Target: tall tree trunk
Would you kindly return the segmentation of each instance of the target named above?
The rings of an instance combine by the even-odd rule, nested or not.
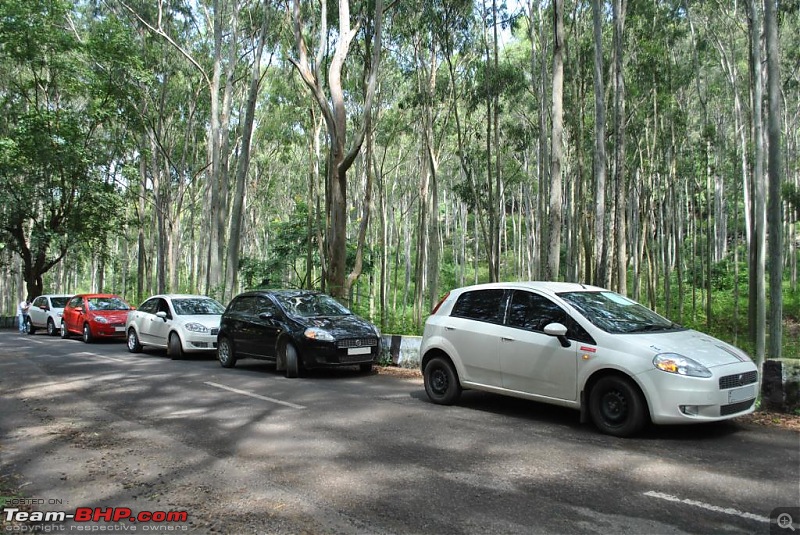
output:
[[[265,20],[262,24],[255,42],[253,63],[251,71],[251,76],[245,108],[245,115],[242,130],[241,148],[236,173],[235,187],[228,240],[226,266],[226,278],[222,295],[223,302],[227,302],[237,293],[239,260],[240,254],[240,237],[242,225],[245,193],[250,163],[251,142],[255,117],[255,111],[262,73],[261,62],[265,36],[269,21]],[[309,205],[309,215],[311,210]]]
[[[548,263],[547,276],[548,280],[557,280],[559,276],[561,240],[562,210],[562,169],[563,147],[563,100],[564,64],[563,60],[564,46],[564,9],[563,0],[554,0],[554,30],[553,77],[552,109],[551,168],[550,202]]]
[[[615,205],[615,215],[617,274],[616,290],[623,295],[627,295],[627,247],[626,224],[626,202],[627,194],[625,170],[625,145],[626,101],[624,75],[624,59],[623,50],[626,9],[627,0],[614,0],[613,7],[615,62],[615,150],[614,159],[616,200]]]
[[[605,227],[606,209],[605,205],[606,169],[606,121],[605,86],[603,78],[603,70],[602,22],[605,17],[603,0],[592,0],[594,36],[594,83],[595,105],[595,130],[593,171],[595,188],[594,193],[595,204],[594,223],[594,268],[592,280],[595,285],[601,286],[605,283],[607,266],[601,261],[603,251],[605,247]]]
[[[749,26],[751,42],[750,65],[753,84],[752,120],[753,124],[754,164],[752,184],[754,188],[753,203],[754,212],[752,240],[750,253],[749,290],[750,299],[749,303],[750,333],[755,345],[756,361],[759,366],[764,361],[766,346],[766,292],[765,275],[766,253],[765,243],[766,237],[766,187],[763,166],[763,124],[762,109],[763,87],[761,64],[761,20],[758,3],[754,0],[747,0],[749,11]]]
[[[767,81],[768,115],[767,119],[768,149],[769,201],[767,213],[769,231],[769,271],[770,291],[769,340],[768,354],[770,358],[780,358],[782,349],[782,330],[783,326],[782,309],[783,236],[783,212],[781,196],[781,187],[783,179],[782,139],[781,130],[781,86],[779,64],[778,22],[776,12],[776,0],[765,0],[765,24],[767,59]]]

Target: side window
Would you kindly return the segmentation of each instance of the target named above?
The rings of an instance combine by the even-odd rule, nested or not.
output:
[[[148,300],[139,307],[139,311],[151,314],[155,314],[156,310],[157,300],[155,299]]]
[[[47,302],[45,297],[38,297],[33,301],[32,305],[35,307],[39,307],[46,306]]]
[[[69,301],[68,305],[69,307],[74,308],[82,306],[82,298],[80,297],[74,297]]]
[[[251,314],[255,313],[255,296],[244,296],[235,300],[231,305],[231,311],[244,314]]]
[[[489,289],[485,290],[477,290],[464,293],[459,297],[452,310],[451,316],[459,317],[492,323],[502,323],[506,299],[506,291],[502,289]]]
[[[551,323],[560,323],[568,328],[567,337],[577,341],[592,344],[596,343],[589,333],[558,305],[541,295],[525,291],[515,291],[510,303],[507,324],[511,326],[537,332],[543,332],[545,326]]]
[[[265,313],[265,312],[269,313],[273,315],[278,315],[279,309],[272,301],[269,297],[263,296],[259,296],[257,299],[257,314]]]
[[[523,291],[515,291],[510,302],[507,324],[510,326],[539,332],[543,332],[545,326],[554,322],[566,324],[567,320],[567,313],[557,305],[545,297],[531,292]]]
[[[167,302],[163,299],[159,297],[157,307],[157,311],[155,312],[165,312],[167,318],[171,319],[172,315]]]

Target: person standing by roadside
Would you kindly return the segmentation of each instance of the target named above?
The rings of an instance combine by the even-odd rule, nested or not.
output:
[[[30,306],[30,302],[29,297],[19,302],[17,313],[19,321],[19,332],[23,334],[26,330],[25,325],[28,313]]]

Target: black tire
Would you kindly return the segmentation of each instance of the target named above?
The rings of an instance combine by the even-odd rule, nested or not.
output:
[[[181,360],[184,356],[182,345],[179,336],[175,333],[171,333],[169,337],[168,344],[168,353],[169,357],[173,360]]]
[[[236,363],[236,357],[233,342],[226,337],[221,337],[218,341],[217,354],[220,365],[225,368],[233,368]]]
[[[302,366],[299,355],[295,346],[291,342],[287,342],[284,348],[285,375],[288,378],[299,378],[302,374]]]
[[[425,367],[423,374],[425,390],[429,398],[436,404],[449,405],[454,404],[460,397],[462,390],[456,371],[452,364],[447,358],[439,356],[431,359]]]
[[[82,338],[83,342],[87,344],[92,343],[93,339],[93,338],[90,327],[88,323],[84,323],[82,333]]]
[[[140,353],[143,348],[139,340],[134,328],[130,328],[128,332],[127,339],[127,345],[129,352],[134,353]]]
[[[64,322],[62,320],[61,325],[60,335],[62,339],[68,339],[70,335],[68,331]]]
[[[629,437],[640,431],[646,423],[647,419],[646,405],[638,388],[628,379],[618,376],[607,376],[598,380],[591,390],[589,396],[589,412],[592,422],[602,433],[619,437]]]
[[[50,336],[55,336],[59,333],[52,318],[48,318],[47,323],[47,334]]]
[[[373,363],[369,362],[371,363],[363,363],[359,365],[359,369],[361,373],[365,374],[370,373],[373,371]]]
[[[28,335],[33,335],[35,334],[37,329],[33,326],[30,316],[26,316],[25,326],[25,330]]]

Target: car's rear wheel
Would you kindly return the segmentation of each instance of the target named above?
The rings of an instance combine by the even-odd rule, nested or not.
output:
[[[222,367],[227,368],[231,368],[235,366],[237,360],[233,344],[227,337],[221,337],[218,342],[217,353],[218,359]]]
[[[35,334],[36,330],[37,330],[32,323],[30,316],[26,317],[25,329],[27,334],[31,335]]]
[[[82,334],[82,338],[83,342],[88,344],[92,342],[93,338],[90,327],[88,323],[84,323],[83,328]]]
[[[284,349],[284,358],[286,367],[285,374],[287,378],[296,378],[301,376],[302,371],[302,367],[297,349],[291,342],[287,342]]]
[[[62,321],[61,324],[60,334],[62,339],[66,339],[69,337],[69,333],[67,329],[66,325],[64,321]]]
[[[181,342],[179,337],[176,333],[172,333],[169,338],[168,345],[168,354],[172,360],[178,360],[183,358],[183,350]]]
[[[454,403],[459,399],[462,389],[459,383],[457,373],[451,362],[445,357],[438,356],[431,359],[425,367],[423,374],[425,390],[429,398],[436,404],[449,405]]]
[[[633,435],[640,431],[646,423],[646,405],[637,387],[628,379],[617,376],[607,376],[598,380],[591,390],[589,397],[589,411],[592,421],[601,432],[614,436],[625,437]]]
[[[128,332],[127,341],[127,345],[129,352],[134,353],[138,353],[142,351],[142,346],[138,338],[138,336],[134,328],[130,328]]]
[[[58,333],[54,322],[52,318],[48,318],[47,325],[47,334],[50,336],[56,336]]]

